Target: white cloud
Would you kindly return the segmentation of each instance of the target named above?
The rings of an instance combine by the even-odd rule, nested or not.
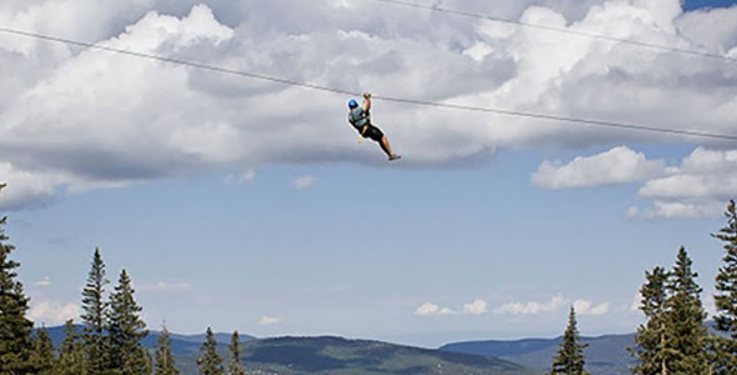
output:
[[[76,319],[80,314],[80,310],[79,306],[73,303],[65,304],[53,301],[42,301],[38,302],[32,302],[32,304],[27,317],[32,320],[37,324],[41,323],[49,325],[55,325],[63,323],[70,319]]]
[[[274,325],[278,324],[282,322],[281,318],[264,316],[259,320],[258,324],[261,325]]]
[[[599,316],[608,313],[610,308],[611,302],[605,302],[595,305],[591,301],[580,299],[573,301],[564,297],[562,294],[557,294],[548,301],[544,302],[533,301],[525,302],[513,302],[507,303],[494,310],[495,313],[500,314],[527,315],[535,315],[553,312],[557,311],[561,308],[568,305],[573,305],[579,315],[586,316]]]
[[[685,130],[736,133],[737,81],[722,62],[591,39],[558,34],[458,17],[445,17],[398,7],[387,14],[385,5],[339,1],[321,2],[305,9],[298,0],[283,0],[278,10],[269,1],[226,2],[183,0],[174,5],[162,0],[122,2],[36,0],[0,3],[0,22],[8,27],[101,43],[105,45],[325,85],[358,92],[368,90],[391,96],[635,123]],[[162,178],[199,175],[240,165],[253,166],[326,162],[385,163],[377,149],[355,147],[355,134],[345,122],[345,97],[97,51],[87,50],[4,34],[0,36],[0,56],[4,65],[0,78],[0,179],[12,182],[0,204],[6,208],[21,209],[46,203],[66,194]],[[498,149],[540,147],[569,150],[614,143],[639,142],[674,142],[675,136],[522,118],[397,105],[376,101],[373,114],[399,152],[412,156],[402,165],[421,166],[457,165],[490,160]],[[737,29],[729,23],[737,17],[737,8],[682,15],[678,0],[638,1],[601,0],[537,2],[491,0],[485,3],[499,15],[591,33],[605,34],[679,47],[730,51],[737,45]],[[634,166],[617,160],[614,170],[592,171],[576,162],[567,169],[552,162],[537,171],[541,186],[564,187],[637,180],[653,166],[634,159]],[[448,7],[467,8],[471,5],[455,0]],[[420,27],[432,19],[433,28]]]
[[[76,177],[68,173],[43,170],[27,170],[21,169],[8,162],[0,162],[0,184],[8,184],[5,188],[0,191],[0,207],[11,210],[29,208],[34,208],[45,205],[55,200],[57,195],[69,193],[78,193],[93,189],[122,187],[130,184],[133,181],[120,180],[116,181],[103,179],[94,180],[83,177]]]
[[[256,171],[252,169],[249,169],[239,174],[231,174],[227,175],[225,179],[225,183],[231,185],[242,185],[246,184],[255,180],[256,176]]]
[[[4,208],[12,209],[24,207],[31,207],[45,204],[51,200],[54,194],[56,189],[68,182],[67,178],[61,174],[35,171],[24,171],[18,169],[8,162],[0,162],[0,183],[6,183],[7,187],[0,192],[1,197],[0,202]]]
[[[722,197],[726,197],[737,192],[737,175],[730,175],[730,170],[725,173],[716,172],[712,173],[708,172],[701,174],[681,173],[666,177],[648,181],[639,191],[640,195],[647,198],[666,198],[670,199],[687,198]]]
[[[687,219],[709,217],[718,217],[726,207],[726,201],[698,200],[691,202],[665,201],[659,200],[655,200],[650,208],[644,210],[634,217],[641,219]]]
[[[541,187],[555,189],[609,185],[641,181],[664,173],[665,163],[660,160],[653,161],[646,158],[644,154],[636,152],[625,146],[619,146],[601,154],[585,157],[577,157],[566,165],[559,161],[552,162],[544,161],[533,175],[531,179],[534,184]]]
[[[51,280],[49,276],[45,276],[44,278],[34,283],[34,286],[41,287],[48,287],[52,285],[52,284]]]
[[[465,50],[463,53],[469,56],[475,60],[480,62],[484,60],[485,57],[492,53],[493,53],[494,49],[486,43],[478,42],[473,45]]]
[[[646,219],[663,218],[684,218],[719,217],[725,209],[728,200],[737,197],[737,150],[714,150],[698,147],[691,154],[684,158],[679,166],[668,168],[666,176],[652,179],[646,182],[638,191],[639,196],[652,200],[652,207],[644,209],[636,208],[633,216]]]
[[[488,311],[488,306],[486,302],[482,300],[477,300],[468,304],[464,304],[463,311],[464,314],[478,316],[486,314]]]
[[[312,176],[308,175],[304,176],[303,176],[296,178],[293,182],[293,187],[298,190],[302,190],[307,189],[313,186],[316,181],[316,178]]]
[[[444,308],[440,308],[436,315],[443,316],[457,315],[457,312],[454,310],[448,307],[442,307]]]
[[[428,302],[421,305],[415,310],[414,315],[427,317],[432,316],[442,316],[465,315],[469,315],[478,316],[486,314],[488,311],[488,307],[487,302],[481,300],[477,300],[463,305],[462,309],[458,311],[449,307],[442,307],[436,304]]]
[[[684,36],[697,41],[713,50],[722,50],[727,51],[733,48],[737,43],[737,13],[732,9],[713,8],[715,9],[705,9],[687,13],[675,20]],[[704,24],[702,21],[705,16],[713,20],[712,24]]]
[[[438,305],[434,304],[428,302],[423,304],[416,309],[414,314],[420,316],[434,316],[439,315],[440,308]]]
[[[626,211],[626,216],[631,219],[686,218],[719,217],[724,210],[728,200],[737,197],[737,150],[714,150],[703,147],[696,148],[677,165],[667,167],[662,160],[648,160],[645,155],[623,146],[595,156],[576,158],[568,164],[543,162],[536,173],[532,177],[532,182],[539,186],[550,188],[567,188],[629,182],[642,181],[642,185],[638,190],[638,196],[651,201],[651,207],[629,206]]]
[[[573,304],[574,308],[578,315],[585,316],[599,316],[607,314],[609,311],[610,306],[610,302],[605,302],[595,305],[590,301],[584,300],[576,300]]]
[[[537,302],[533,301],[529,302],[512,302],[504,304],[493,312],[500,314],[504,314],[531,315],[555,311],[566,304],[566,299],[561,294],[557,294],[550,299],[550,301],[544,302]]]

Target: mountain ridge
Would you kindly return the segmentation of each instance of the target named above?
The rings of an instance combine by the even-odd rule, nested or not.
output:
[[[335,336],[291,336],[257,339],[252,336],[242,335],[242,360],[251,372],[284,375],[394,375],[461,374],[488,375],[541,375],[537,371],[507,360],[489,356],[484,356],[388,343],[376,340],[358,339],[351,339]],[[171,334],[171,344],[177,365],[183,375],[197,375],[197,360],[201,343],[204,341],[204,335],[185,335]],[[230,335],[222,333],[217,336],[219,354],[226,359],[228,354],[227,345],[230,341]],[[56,345],[64,338],[63,327],[46,328]],[[141,342],[148,348],[153,349],[161,333],[157,331],[151,331],[148,337]],[[77,326],[78,332],[82,328]]]
[[[290,336],[262,338],[241,334],[243,362],[260,372],[284,375],[296,375],[307,374],[332,375],[337,373],[344,375],[421,374],[446,373],[464,373],[484,375],[508,375],[515,374],[538,375],[548,370],[562,337],[548,338],[529,338],[514,340],[480,340],[452,342],[436,348],[425,348],[368,339],[357,339],[334,336]],[[585,351],[587,358],[587,369],[594,375],[626,375],[634,361],[625,348],[634,346],[634,334],[609,334],[582,338],[589,346]],[[183,375],[197,375],[196,361],[205,334],[182,334],[170,333],[171,347]],[[230,333],[217,333],[218,351],[225,359],[230,339]],[[64,337],[64,326],[46,328],[56,346]],[[162,332],[153,330],[142,342],[148,349],[153,349]],[[81,331],[81,327],[76,325],[77,332]]]
[[[458,352],[477,355],[491,355],[517,363],[524,366],[540,370],[549,369],[563,336],[558,337],[549,339],[539,338],[512,340],[487,340],[465,341],[451,343],[441,346],[438,350]],[[629,369],[634,364],[634,360],[627,351],[626,347],[635,347],[634,334],[609,334],[600,336],[582,337],[581,341],[590,345],[584,351],[587,363],[587,370],[594,375],[622,375],[631,373]]]

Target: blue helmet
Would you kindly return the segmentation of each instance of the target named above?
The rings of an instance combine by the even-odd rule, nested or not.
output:
[[[351,108],[359,107],[358,106],[358,102],[356,100],[352,99],[348,102],[348,107]]]

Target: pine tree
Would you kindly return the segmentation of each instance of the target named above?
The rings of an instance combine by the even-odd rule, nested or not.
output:
[[[3,216],[0,220],[0,375],[7,375],[26,374],[28,370],[28,361],[32,348],[31,335],[33,323],[25,318],[28,307],[28,299],[25,295],[22,283],[17,280],[17,274],[16,270],[21,264],[10,259],[10,254],[15,250],[14,246],[5,243],[9,239],[5,234],[3,228],[6,224],[7,218]],[[5,187],[4,183],[0,185],[0,190]]]
[[[155,353],[154,375],[179,375],[180,373],[175,366],[175,360],[170,345],[170,335],[166,327],[164,325],[161,335],[157,340],[157,347]]]
[[[231,337],[231,342],[229,346],[230,356],[231,354],[231,360],[228,372],[228,375],[246,375],[245,370],[240,362],[240,343],[238,331],[234,331]]]
[[[552,371],[548,375],[566,374],[564,375],[591,375],[585,369],[585,359],[583,351],[589,344],[579,344],[580,338],[576,320],[575,309],[571,306],[568,325],[564,334],[563,341],[560,346],[557,356],[554,358]]]
[[[208,327],[206,333],[206,340],[202,345],[200,349],[201,355],[197,362],[199,366],[200,375],[224,375],[225,371],[222,365],[223,359],[216,353],[216,348],[217,344],[213,333],[210,327]]]
[[[140,315],[142,308],[136,304],[134,297],[135,292],[132,287],[131,279],[124,269],[120,276],[119,282],[111,296],[109,319],[109,344],[110,366],[114,374],[125,375],[139,375],[146,374],[149,363],[147,356],[147,350],[142,346],[141,341],[148,333],[145,329],[145,323],[141,320]]]
[[[106,286],[109,282],[106,278],[105,266],[98,248],[94,254],[91,269],[88,275],[87,283],[82,293],[83,297],[82,303],[83,313],[81,317],[84,325],[84,332],[83,336],[87,375],[106,375],[110,367],[108,341],[106,334],[106,329],[109,304],[104,300]]]
[[[84,348],[80,341],[80,337],[77,333],[72,320],[68,320],[64,327],[65,336],[60,345],[58,350],[59,356],[57,363],[55,375],[87,375]]]
[[[55,356],[53,343],[48,333],[45,328],[39,328],[33,338],[33,350],[30,357],[30,363],[29,367],[34,375],[57,375],[55,371],[57,361]]]
[[[639,361],[633,369],[634,373],[640,375],[650,375],[667,373],[667,364],[672,354],[667,348],[664,341],[665,335],[665,312],[667,295],[665,287],[669,275],[663,267],[655,267],[652,272],[646,274],[646,282],[642,287],[640,293],[642,297],[640,308],[646,316],[646,323],[639,326],[635,338],[637,347],[629,350]]]
[[[669,349],[676,353],[673,361],[669,363],[669,373],[673,375],[706,375],[711,373],[707,352],[709,337],[705,324],[706,314],[701,304],[700,295],[702,290],[695,281],[699,274],[692,272],[692,261],[688,256],[685,248],[681,247],[678,253],[676,264],[670,274],[669,280],[666,287],[670,295],[666,302],[665,327],[665,341]]]
[[[725,253],[723,260],[724,264],[719,270],[716,280],[716,292],[714,296],[717,313],[715,317],[716,329],[723,333],[725,337],[716,337],[714,369],[716,375],[726,375],[737,374],[737,210],[735,206],[735,202],[731,200],[726,211],[727,225],[716,234],[711,235],[723,242]]]

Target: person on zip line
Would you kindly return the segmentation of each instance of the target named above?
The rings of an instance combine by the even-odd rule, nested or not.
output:
[[[358,131],[361,137],[370,139],[377,142],[388,157],[389,161],[400,160],[401,156],[392,152],[392,151],[387,138],[380,129],[372,124],[370,119],[371,99],[371,94],[367,92],[363,95],[364,99],[363,105],[359,106],[357,100],[351,99],[348,103],[349,111],[348,120],[351,125]]]

